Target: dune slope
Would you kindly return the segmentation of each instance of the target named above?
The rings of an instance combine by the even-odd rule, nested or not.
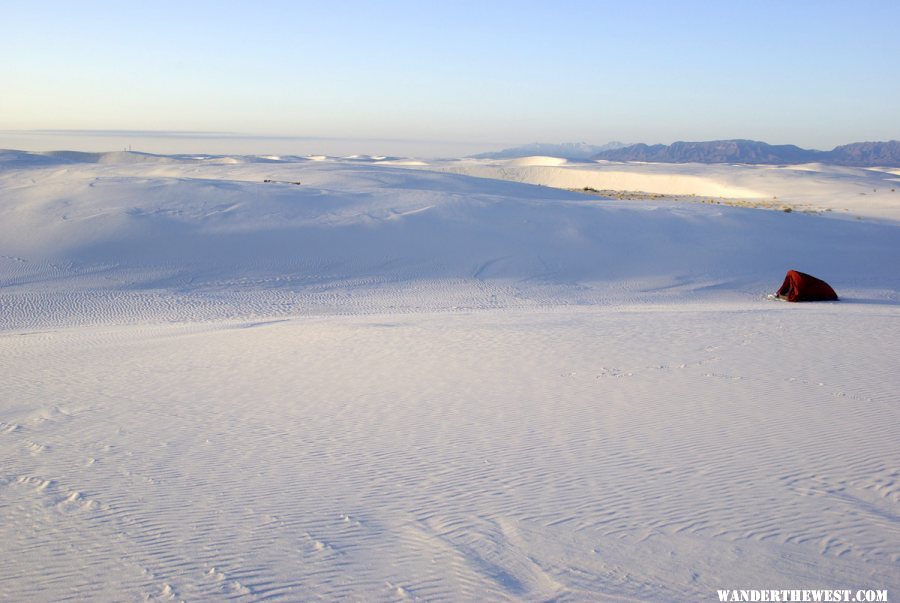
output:
[[[287,309],[287,313],[358,312],[586,303],[759,297],[775,289],[789,267],[824,277],[845,297],[891,300],[900,285],[900,252],[893,223],[828,220],[800,213],[788,214],[669,201],[628,203],[544,187],[355,161],[158,160],[143,164],[121,154],[92,162],[7,170],[0,177],[5,202],[0,209],[0,279],[8,324],[52,322],[135,321],[163,311],[178,319],[229,317]]]
[[[0,460],[0,599],[121,601],[474,600],[711,600],[721,588],[807,588],[900,589],[900,458],[896,359],[900,353],[900,248],[896,223],[660,200],[635,204],[522,183],[472,177],[392,159],[160,157],[155,156],[0,153]],[[789,267],[811,272],[833,283],[842,301],[807,305],[766,301]]]

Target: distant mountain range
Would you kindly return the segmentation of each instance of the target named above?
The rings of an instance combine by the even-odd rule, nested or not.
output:
[[[488,152],[471,156],[477,159],[510,159],[533,156],[547,156],[581,160],[590,159],[599,154],[605,152],[629,146],[620,142],[612,142],[602,145],[593,145],[582,143],[563,143],[559,144],[539,143],[534,143],[493,152]]]
[[[816,162],[837,165],[865,167],[900,167],[900,141],[853,143],[836,147],[830,151],[803,149],[794,145],[771,145],[764,142],[738,139],[700,142],[676,142],[670,145],[658,145],[612,143],[598,147],[581,143],[553,145],[547,144],[533,144],[492,153],[486,153],[474,157],[497,159],[521,157],[532,155],[547,155],[572,159],[585,159],[619,161],[637,161],[671,163],[736,163],[759,164],[796,164]],[[584,154],[590,149],[602,149],[588,155]]]

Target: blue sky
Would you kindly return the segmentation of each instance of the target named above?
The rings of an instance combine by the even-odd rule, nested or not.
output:
[[[209,131],[269,135],[453,142],[485,149],[531,142],[664,142],[726,138],[750,138],[824,149],[850,141],[900,139],[900,1],[616,2],[438,1],[230,2],[68,2],[3,0],[0,24],[0,130],[39,129]]]

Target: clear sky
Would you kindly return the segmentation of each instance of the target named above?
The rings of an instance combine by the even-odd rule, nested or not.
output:
[[[0,130],[52,129],[202,131],[302,137],[388,140],[417,140],[441,152],[443,142],[484,150],[531,142],[649,142],[746,138],[824,149],[852,141],[900,139],[900,4],[897,0],[647,1],[364,0],[239,2],[194,0],[133,2],[0,0]]]

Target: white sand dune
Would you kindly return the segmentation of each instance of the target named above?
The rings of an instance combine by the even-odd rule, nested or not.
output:
[[[497,600],[711,600],[721,588],[900,588],[900,458],[896,359],[900,353],[900,241],[894,206],[878,195],[847,195],[863,178],[855,171],[680,167],[673,181],[747,191],[767,185],[854,209],[850,216],[770,211],[669,200],[621,202],[511,179],[590,176],[594,166],[512,166],[472,161],[399,165],[402,160],[273,158],[78,156],[0,153],[0,514],[1,600]],[[837,303],[797,305],[765,301],[790,267],[829,279],[843,299]],[[667,177],[656,166],[617,165],[614,170],[645,184]]]
[[[769,201],[801,210],[838,212],[853,217],[871,218],[900,221],[900,194],[895,172],[889,169],[859,168],[813,164],[783,166],[626,163],[611,162],[577,163],[528,162],[520,163],[516,160],[460,160],[435,167],[451,172],[486,178],[507,180],[567,189],[593,188],[599,190],[638,191],[667,195]]]
[[[563,158],[543,156],[531,156],[509,160],[507,161],[508,165],[518,167],[527,167],[540,166],[538,167],[550,166],[554,167],[566,165],[569,161]]]
[[[893,299],[900,286],[900,253],[893,224],[868,221],[823,220],[815,216],[664,201],[637,204],[542,187],[415,169],[336,160],[222,163],[216,160],[115,162],[101,161],[21,168],[22,160],[0,175],[5,201],[0,210],[1,255],[9,257],[2,281],[7,311],[0,320],[11,325],[91,321],[101,309],[84,306],[98,299],[105,320],[143,321],[134,304],[167,312],[192,308],[188,318],[238,317],[270,307],[292,312],[379,312],[385,310],[444,310],[458,306],[485,307],[711,299],[755,299],[774,288],[788,267],[826,276],[846,297]],[[160,305],[151,300],[160,297],[172,300]],[[352,295],[365,290],[379,295]]]

